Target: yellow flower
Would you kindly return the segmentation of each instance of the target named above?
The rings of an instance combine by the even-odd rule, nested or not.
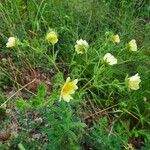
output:
[[[50,32],[46,35],[46,40],[50,43],[54,45],[55,44],[58,42],[58,37],[56,32],[52,31]]]
[[[104,63],[108,64],[109,65],[113,65],[117,64],[117,60],[112,54],[108,53],[106,53],[103,58]]]
[[[81,39],[76,41],[75,50],[77,53],[78,54],[82,54],[87,51],[87,50],[89,47],[89,46],[86,40],[83,40]]]
[[[119,43],[120,41],[119,35],[117,34],[112,36],[112,41],[116,43]]]
[[[13,37],[9,37],[8,40],[7,44],[6,42],[6,47],[8,48],[15,47],[17,44],[17,38]]]
[[[138,74],[137,72],[137,74],[129,78],[128,79],[128,88],[132,89],[133,90],[138,90],[139,88],[139,84],[141,81],[140,76]]]
[[[131,40],[128,44],[129,48],[129,50],[133,51],[137,51],[137,47],[136,40],[135,39]]]
[[[75,92],[78,88],[77,84],[78,80],[78,79],[73,80],[75,81],[70,81],[70,77],[68,77],[66,81],[61,90],[61,93],[59,101],[61,101],[62,97],[64,101],[68,102],[72,99],[73,99],[71,95],[75,93]]]

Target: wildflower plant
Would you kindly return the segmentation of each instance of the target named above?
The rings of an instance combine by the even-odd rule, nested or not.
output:
[[[148,145],[150,140],[148,130],[150,125],[149,104],[149,61],[147,49],[149,48],[149,40],[148,36],[149,26],[146,15],[140,11],[148,10],[148,6],[142,1],[137,4],[135,0],[124,3],[119,3],[119,8],[114,1],[79,1],[71,0],[67,2],[50,0],[50,2],[42,1],[32,1],[28,3],[21,1],[16,2],[12,1],[1,3],[0,6],[2,22],[0,26],[0,39],[2,42],[0,44],[0,109],[0,149],[49,149],[54,150],[59,149],[70,150],[93,149],[108,149],[116,150],[124,148],[129,148],[129,144],[138,149],[149,149]],[[7,141],[1,129],[8,129],[8,139]],[[6,41],[5,35],[13,35],[14,33],[18,37],[11,37]],[[46,32],[49,26],[57,30],[58,32],[52,29]],[[133,55],[132,51],[136,51],[140,50]],[[9,48],[14,48],[14,52]],[[13,134],[15,130],[17,134]]]
[[[47,34],[46,33],[46,38],[47,42],[52,44],[52,57],[48,55],[47,56],[47,57],[51,64],[52,63],[55,67],[55,69],[57,69],[58,71],[58,69],[55,62],[56,60],[58,51],[55,52],[55,45],[58,41],[58,35],[56,31],[52,29],[51,28]]]

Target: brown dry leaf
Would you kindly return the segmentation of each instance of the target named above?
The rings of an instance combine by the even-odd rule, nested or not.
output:
[[[17,88],[19,84],[20,85],[23,86],[29,83],[34,80],[35,80],[35,81],[27,86],[26,89],[34,93],[37,91],[37,88],[40,83],[43,82],[47,85],[48,89],[48,93],[47,94],[49,95],[52,89],[52,84],[50,80],[50,74],[48,73],[44,73],[39,69],[41,68],[36,68],[30,64],[29,60],[23,60],[21,65],[24,67],[19,67],[14,63],[13,59],[9,57],[8,59],[7,57],[7,66],[10,77],[14,82],[14,84]]]
[[[31,74],[30,72],[27,72],[23,73],[23,78],[24,76],[23,80],[24,78],[24,83],[26,84],[30,82],[34,79],[35,79],[35,82],[31,84],[27,87],[28,89],[29,90],[33,92],[35,92],[37,89],[38,85],[42,82],[44,82],[47,86],[50,91],[52,86],[52,85],[50,81],[49,76],[43,73],[38,70],[32,70]]]

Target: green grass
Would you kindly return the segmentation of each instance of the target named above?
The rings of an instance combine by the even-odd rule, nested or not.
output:
[[[23,0],[0,0],[0,93],[0,149],[32,150],[36,149],[49,150],[86,150],[90,149],[95,150],[115,150],[124,149],[129,150],[131,145],[135,149],[139,149],[146,150],[150,149],[150,112],[150,106],[149,102],[150,92],[150,73],[149,69],[150,61],[149,43],[150,31],[150,25],[149,21],[150,13],[150,9],[148,0],[123,0],[119,1],[103,0]],[[59,102],[61,88],[68,76],[73,80],[78,79],[78,90],[74,93],[73,98],[69,103],[63,101]],[[126,83],[126,79],[136,74],[138,72],[141,78],[140,89],[135,91],[129,90]],[[74,47],[78,39],[85,39],[89,44],[89,49],[82,55],[75,52]],[[49,29],[54,29],[58,35],[58,42],[54,47],[46,41],[45,37]],[[118,62],[115,66],[103,65],[103,58],[106,53],[111,53],[117,58]],[[17,37],[21,43],[15,48],[6,48],[7,39],[12,36]],[[134,38],[137,41],[138,51],[134,52],[128,50],[127,43]],[[119,34],[121,42],[117,44],[112,42],[111,36],[115,34]],[[52,55],[54,50],[56,56]],[[5,141],[3,137],[8,137]],[[10,137],[8,133],[12,133]]]

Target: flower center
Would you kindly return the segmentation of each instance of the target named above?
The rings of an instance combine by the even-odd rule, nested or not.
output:
[[[63,88],[62,93],[65,95],[71,93],[74,89],[75,91],[75,87],[74,83],[70,82],[66,84]]]

